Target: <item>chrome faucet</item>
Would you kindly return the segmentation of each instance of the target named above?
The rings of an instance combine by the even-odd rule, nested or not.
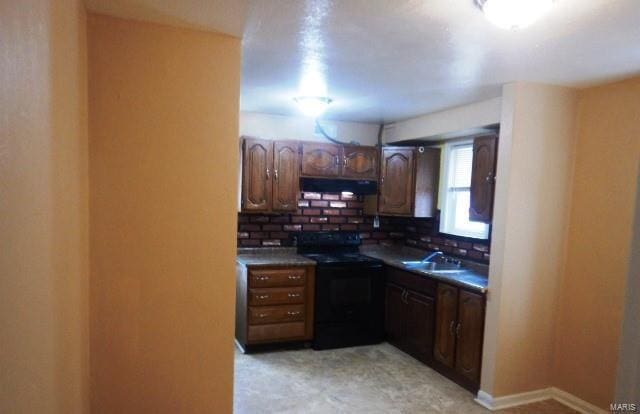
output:
[[[443,252],[439,251],[436,251],[434,252],[422,259],[422,262],[430,262],[434,257],[439,256],[444,256]]]

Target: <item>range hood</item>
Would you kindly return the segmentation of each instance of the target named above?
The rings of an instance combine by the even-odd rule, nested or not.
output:
[[[358,195],[370,195],[377,194],[377,182],[369,180],[355,180],[335,179],[313,178],[301,178],[301,187],[302,191],[313,192],[329,192],[333,193],[348,192]]]

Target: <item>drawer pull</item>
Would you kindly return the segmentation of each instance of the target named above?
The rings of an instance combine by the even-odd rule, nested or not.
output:
[[[258,280],[263,281],[269,280],[269,276],[261,276],[257,277]]]
[[[301,280],[301,276],[290,275],[288,276],[289,280]]]
[[[265,317],[269,315],[266,313],[260,313],[259,316],[260,318],[264,318]]]
[[[293,294],[295,293],[289,293],[288,296],[290,298],[297,298],[301,296],[301,294],[297,293]]]
[[[288,310],[287,315],[291,316],[295,316],[301,314],[301,312],[299,311],[289,311]]]
[[[269,295],[267,294],[263,295],[257,295],[257,298],[260,299],[265,299],[269,298]]]

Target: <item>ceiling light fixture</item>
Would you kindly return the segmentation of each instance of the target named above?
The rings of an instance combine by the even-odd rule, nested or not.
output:
[[[300,96],[293,99],[298,105],[300,109],[305,115],[316,118],[323,114],[332,100],[326,97],[310,96]]]
[[[497,26],[506,29],[518,29],[523,28],[531,24],[539,18],[551,7],[553,0],[476,0],[476,2],[483,11],[488,20]]]

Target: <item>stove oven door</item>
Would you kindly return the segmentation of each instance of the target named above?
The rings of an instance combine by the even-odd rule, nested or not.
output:
[[[358,345],[378,343],[382,340],[384,329],[384,275],[382,265],[378,264],[368,265],[357,264],[353,265],[318,266],[316,277],[315,320],[315,337],[313,345],[314,349],[324,349]]]

